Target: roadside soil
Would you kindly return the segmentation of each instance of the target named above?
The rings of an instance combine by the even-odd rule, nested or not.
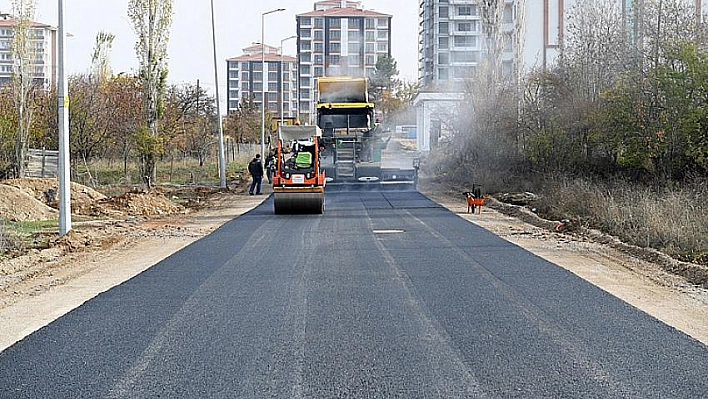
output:
[[[224,223],[259,205],[267,196],[248,196],[241,185],[236,184],[233,189],[220,191],[206,188],[162,187],[149,193],[133,191],[110,197],[80,186],[75,187],[78,194],[72,204],[77,220],[71,233],[61,238],[56,238],[56,231],[48,233],[47,248],[33,250],[24,255],[0,261],[0,351],[102,292],[133,277],[175,252],[213,231]],[[555,222],[531,224],[486,206],[482,208],[481,214],[468,214],[464,195],[424,180],[420,188],[424,194],[460,216],[570,271],[634,306],[708,345],[708,289],[689,283],[686,278],[671,274],[658,262],[651,262],[600,240],[582,234],[554,231]],[[44,208],[52,203],[45,195],[50,182],[11,182],[0,187],[0,216],[9,220],[10,213],[32,214],[26,218],[56,217],[52,210]],[[28,195],[20,201],[17,192],[3,187],[12,186]],[[504,210],[497,202],[496,208]],[[34,199],[41,204],[30,203]]]

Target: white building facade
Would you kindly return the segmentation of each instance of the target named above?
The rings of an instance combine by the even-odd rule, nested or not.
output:
[[[32,22],[30,26],[32,38],[32,46],[34,50],[33,75],[35,82],[46,87],[52,86],[57,80],[57,28],[40,23]],[[6,84],[10,83],[13,75],[15,61],[12,49],[12,43],[17,22],[10,14],[0,13],[0,84]]]
[[[251,102],[260,109],[265,103],[265,109],[274,115],[280,116],[282,108],[282,115],[289,118],[297,116],[296,80],[297,74],[297,63],[294,57],[281,54],[280,49],[266,45],[265,49],[259,44],[243,49],[243,55],[227,59],[228,112],[235,112],[242,106]],[[265,88],[265,102],[262,94]],[[265,69],[263,65],[263,58],[265,58]]]

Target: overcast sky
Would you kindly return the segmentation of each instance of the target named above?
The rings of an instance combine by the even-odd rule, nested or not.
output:
[[[261,13],[283,7],[286,11],[270,14],[265,17],[265,43],[274,46],[280,46],[280,41],[296,33],[295,15],[313,10],[313,0],[213,0],[216,18],[217,56],[221,93],[224,97],[226,59],[243,54],[241,49],[261,40]],[[100,31],[108,31],[116,36],[110,62],[114,72],[135,72],[137,65],[134,48],[135,36],[127,14],[128,0],[64,0],[66,30],[72,35],[67,41],[67,70],[71,73],[87,72],[90,68],[90,61],[96,35]],[[213,90],[214,77],[211,32],[210,0],[173,0],[174,15],[169,48],[169,79],[172,83],[195,82],[198,78],[203,86]],[[363,0],[364,8],[392,14],[392,54],[398,63],[401,78],[412,80],[417,77],[417,0]],[[54,26],[58,24],[58,0],[36,0],[36,21]],[[285,55],[295,55],[295,40],[287,40],[285,44]],[[11,12],[11,0],[0,0],[0,12]]]

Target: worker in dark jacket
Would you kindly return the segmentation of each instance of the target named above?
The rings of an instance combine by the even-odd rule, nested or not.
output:
[[[267,177],[269,185],[270,184],[272,184],[272,180],[273,172],[275,168],[275,158],[274,154],[271,150],[265,160],[265,173]]]
[[[254,195],[254,188],[256,195],[261,195],[261,187],[262,179],[264,171],[263,166],[261,162],[261,158],[260,154],[256,154],[254,159],[250,161],[248,166],[248,170],[252,177],[252,182],[249,189],[249,195]]]

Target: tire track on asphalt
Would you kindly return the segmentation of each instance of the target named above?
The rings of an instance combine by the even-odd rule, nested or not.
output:
[[[437,391],[440,397],[451,398],[464,394],[471,398],[484,398],[488,397],[483,391],[479,382],[470,368],[465,363],[461,354],[454,346],[451,338],[427,308],[416,292],[413,284],[405,271],[379,238],[374,237],[375,244],[395,278],[399,283],[405,296],[405,300],[412,311],[412,315],[416,318],[421,332],[421,344],[425,346],[428,360],[436,376]],[[367,209],[367,221],[370,232],[374,230],[373,220]],[[412,216],[407,211],[405,215]],[[398,213],[396,209],[392,211]]]
[[[412,214],[407,210],[403,210],[408,216],[422,226],[434,237],[449,248],[458,256],[464,260],[499,292],[507,300],[509,305],[514,308],[530,322],[537,327],[539,332],[545,334],[549,339],[558,344],[558,348],[573,360],[574,364],[583,366],[584,373],[588,378],[597,382],[601,386],[608,390],[608,394],[615,397],[631,397],[626,395],[632,390],[617,381],[599,362],[591,360],[590,352],[586,345],[552,320],[547,313],[514,290],[511,286],[492,273],[463,250],[458,247],[435,229],[427,225],[424,221]]]

